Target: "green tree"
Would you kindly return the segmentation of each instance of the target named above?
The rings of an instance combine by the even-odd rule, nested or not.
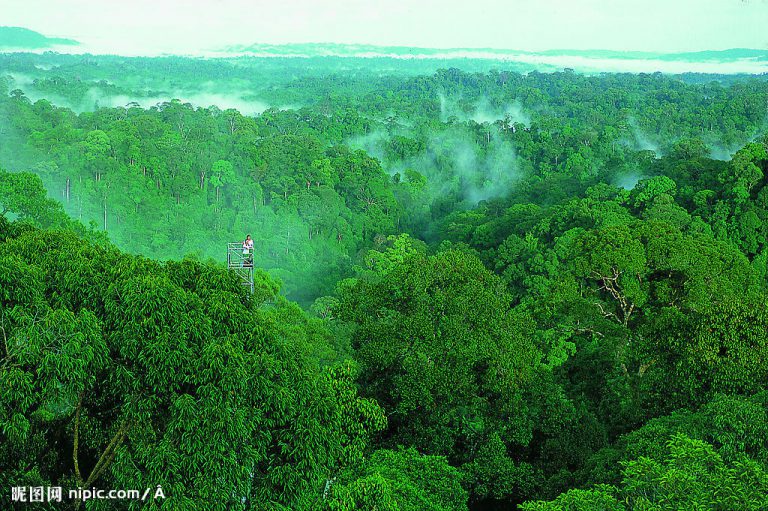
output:
[[[231,162],[224,160],[217,160],[212,166],[210,180],[211,185],[215,187],[216,193],[216,201],[218,204],[220,197],[220,189],[227,184],[235,182],[234,168]]]
[[[320,368],[313,361],[325,336],[298,336],[281,320],[280,307],[261,310],[263,300],[276,301],[277,287],[263,274],[257,295],[250,295],[234,275],[217,265],[190,261],[168,265],[121,254],[111,246],[95,246],[70,233],[50,233],[28,229],[0,242],[0,323],[4,348],[0,366],[0,464],[3,484],[133,488],[162,485],[168,499],[151,503],[149,507],[171,506],[192,509],[306,509],[321,495],[325,481],[362,461],[370,435],[384,427],[386,421],[377,403],[357,396],[354,367],[349,364]]]
[[[618,510],[644,509],[658,511],[686,509],[699,509],[760,510],[768,506],[768,475],[763,466],[745,457],[726,463],[711,445],[682,435],[674,435],[669,441],[663,459],[655,459],[642,457],[624,464],[622,485],[618,488],[607,486],[598,486],[591,490],[572,490],[551,502],[532,502],[521,506],[524,511],[596,511],[600,509]]]
[[[430,454],[445,455],[456,466],[479,457],[480,447],[496,434],[504,439],[503,449],[512,445],[527,445],[531,434],[527,416],[521,404],[523,389],[532,379],[540,355],[532,337],[530,318],[511,309],[511,299],[500,280],[485,269],[476,257],[452,249],[432,256],[417,252],[399,254],[399,248],[388,249],[386,260],[402,259],[402,263],[386,268],[379,274],[346,284],[341,288],[339,317],[354,324],[353,345],[361,365],[361,384],[364,394],[373,397],[384,407],[390,425],[383,439],[384,445],[410,445]]]
[[[393,451],[389,450],[380,450],[373,453],[358,471],[353,472],[340,480],[329,480],[324,492],[322,505],[317,508],[338,511],[364,509],[395,509],[403,511],[456,511],[467,510],[467,493],[461,486],[460,473],[441,457],[420,455],[414,448]]]
[[[34,174],[24,172],[18,173],[6,172],[0,168],[0,216],[13,215],[21,220],[29,220],[43,228],[67,226],[70,222],[60,203],[48,198],[47,193],[40,178]]]

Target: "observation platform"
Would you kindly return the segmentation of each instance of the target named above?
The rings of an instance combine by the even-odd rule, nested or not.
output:
[[[253,293],[254,289],[254,269],[253,250],[245,250],[242,242],[227,243],[227,268],[237,274],[241,281],[242,285],[246,287]]]

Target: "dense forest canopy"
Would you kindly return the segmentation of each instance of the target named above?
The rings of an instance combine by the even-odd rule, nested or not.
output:
[[[0,53],[0,457],[1,486],[140,488],[162,485],[168,498],[147,503],[146,509],[649,510],[706,509],[768,509],[768,80],[765,75],[741,76],[525,71],[471,60],[441,67],[428,60],[394,66],[392,59],[344,57],[195,59]],[[255,292],[251,293],[222,265],[227,244],[248,234],[255,240]],[[69,503],[82,509],[141,509],[140,502],[92,501]]]
[[[492,200],[524,196],[533,185],[548,189],[552,180],[569,179],[576,188],[602,182],[631,188],[638,179],[660,172],[645,164],[686,144],[702,156],[724,160],[765,131],[768,81],[753,76],[729,85],[714,81],[695,83],[659,74],[586,76],[570,72],[518,74],[504,71],[466,73],[453,67],[429,75],[401,76],[366,71],[361,58],[345,64],[356,72],[338,72],[332,62],[325,67],[247,60],[250,66],[233,61],[7,54],[0,59],[2,129],[5,142],[0,150],[2,165],[13,170],[34,170],[70,215],[86,223],[94,220],[124,250],[157,258],[178,258],[191,253],[221,259],[223,244],[254,230],[259,264],[281,280],[289,296],[305,304],[331,291],[336,281],[349,274],[359,251],[368,248],[375,237],[407,232],[437,242],[436,230],[448,214]],[[151,103],[177,93],[198,104],[173,99]],[[225,97],[239,109],[214,106]]]

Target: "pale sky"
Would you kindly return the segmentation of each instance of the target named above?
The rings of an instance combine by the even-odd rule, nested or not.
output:
[[[677,52],[742,47],[768,49],[768,0],[348,0],[0,0],[0,25],[26,27],[48,35],[78,39],[94,50],[129,54],[171,52],[192,53],[220,48],[229,44],[327,42],[450,48],[493,48],[527,50],[562,49],[602,49]]]

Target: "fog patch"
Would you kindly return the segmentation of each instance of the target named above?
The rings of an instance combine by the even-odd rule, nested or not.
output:
[[[638,125],[635,119],[630,116],[627,121],[633,137],[629,144],[634,149],[640,151],[646,150],[653,151],[658,159],[660,157],[664,154],[659,144],[648,136]]]
[[[76,100],[46,91],[40,91],[35,88],[34,77],[19,73],[10,73],[6,75],[9,82],[9,90],[20,89],[30,101],[35,102],[44,99],[58,106],[68,108],[77,113],[94,111],[100,108],[111,108],[137,105],[145,109],[176,100],[203,108],[215,106],[222,110],[234,109],[247,116],[257,116],[271,107],[283,109],[296,109],[297,105],[272,105],[257,98],[252,94],[244,90],[236,91],[212,91],[205,87],[201,90],[178,90],[167,92],[153,92],[129,94],[109,94],[95,84],[88,89],[82,99]],[[215,84],[211,83],[210,89],[214,88]]]
[[[126,95],[102,95],[98,89],[91,89],[88,95],[94,109],[101,107],[124,107],[134,103],[145,109],[177,99],[183,103],[189,103],[196,107],[206,108],[211,106],[215,106],[222,110],[234,109],[247,116],[255,116],[260,114],[271,107],[267,103],[260,101],[246,98],[236,95],[209,93],[185,93],[181,92],[165,95],[158,95],[145,97]]]
[[[383,131],[375,131],[368,134],[354,137],[347,140],[346,143],[350,148],[358,150],[363,150],[369,155],[377,159],[381,162],[385,162],[386,150],[386,146],[389,141],[389,135]],[[394,172],[389,173],[394,174]]]
[[[738,151],[738,148],[731,147],[727,147],[720,145],[711,145],[709,153],[709,157],[714,160],[729,161],[731,160],[733,155]]]
[[[623,174],[616,175],[612,181],[612,185],[622,188],[626,190],[630,190],[634,189],[637,184],[640,180],[645,179],[644,175],[637,173],[623,173]]]
[[[31,86],[35,79],[28,75],[20,73],[7,73],[3,76],[5,76],[9,82],[9,89],[13,90],[15,88],[17,89],[26,86]]]
[[[426,149],[417,156],[394,162],[386,162],[385,169],[391,174],[406,175],[408,170],[413,170],[425,176],[427,180],[427,191],[432,199],[453,195],[460,197],[465,206],[472,206],[481,201],[506,195],[511,191],[520,174],[516,153],[511,143],[494,136],[485,146],[481,146],[471,139],[469,134],[461,130],[447,130],[441,133],[430,136],[426,142]]]
[[[510,125],[518,123],[526,126],[530,126],[531,122],[530,116],[524,111],[520,102],[516,100],[502,108],[497,108],[491,105],[487,98],[482,98],[476,105],[474,111],[470,117],[470,119],[480,124],[485,123],[493,123],[497,121],[504,121],[506,125]]]
[[[487,97],[483,97],[476,101],[469,103],[462,101],[462,97],[449,97],[442,93],[438,93],[438,100],[441,123],[455,120],[460,122],[473,121],[479,124],[502,122],[507,126],[517,123],[530,126],[531,118],[524,110],[518,99],[503,105],[494,105]]]

